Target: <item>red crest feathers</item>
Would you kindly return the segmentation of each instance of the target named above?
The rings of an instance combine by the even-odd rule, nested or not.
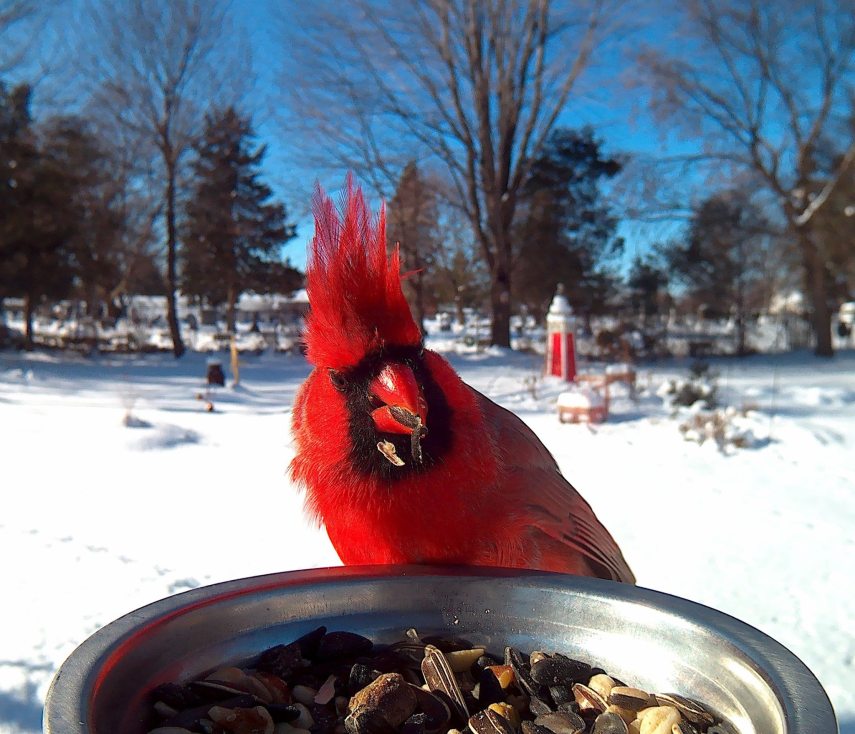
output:
[[[354,185],[352,176],[348,176],[341,215],[331,199],[318,186],[313,201],[315,233],[311,243],[307,269],[307,289],[310,305],[305,336],[308,360],[316,365],[339,369],[355,365],[367,354],[384,344],[405,346],[419,344],[421,333],[412,316],[401,287],[400,260],[397,245],[389,257],[386,251],[385,206],[374,219],[366,204],[362,191]]]

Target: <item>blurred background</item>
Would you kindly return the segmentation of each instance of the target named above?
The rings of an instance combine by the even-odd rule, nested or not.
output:
[[[4,598],[0,643],[0,734],[37,734],[47,687],[61,663],[89,634],[132,609],[187,589],[244,576],[340,563],[324,531],[306,520],[300,490],[289,481],[291,404],[311,368],[301,352],[306,246],[313,234],[311,203],[317,185],[338,197],[351,171],[375,208],[387,205],[389,244],[400,243],[407,297],[431,348],[443,354],[466,382],[518,415],[534,430],[615,537],[642,585],[713,606],[772,635],[806,662],[830,695],[845,734],[855,734],[855,565],[855,400],[855,11],[851,0],[566,0],[350,0],[0,0],[0,552]],[[576,384],[547,373],[547,313],[554,302],[575,339]]]
[[[560,281],[588,334],[607,329],[610,339],[633,334],[634,348],[660,355],[689,348],[669,337],[684,328],[706,333],[696,348],[732,353],[809,346],[822,356],[850,342],[855,281],[855,113],[853,67],[855,28],[851,2],[740,2],[404,3],[329,3],[51,0],[0,0],[0,295],[8,339],[30,346],[56,320],[90,334],[125,318],[137,325],[159,318],[166,332],[148,343],[182,353],[191,314],[233,329],[243,292],[291,296],[301,288],[313,188],[340,189],[349,170],[390,213],[389,241],[400,242],[411,303],[419,320],[445,313],[462,325],[469,311],[489,320],[485,336],[490,344],[509,346],[512,316],[540,323]],[[706,338],[727,326],[729,339]],[[158,297],[132,309],[140,296]]]

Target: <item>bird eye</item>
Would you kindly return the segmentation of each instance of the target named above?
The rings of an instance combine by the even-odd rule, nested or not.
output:
[[[327,372],[329,372],[330,379],[333,385],[337,390],[342,391],[346,388],[346,380],[343,374],[336,370],[331,369]]]

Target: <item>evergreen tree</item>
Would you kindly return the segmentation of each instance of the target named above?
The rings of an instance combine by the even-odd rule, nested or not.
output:
[[[415,162],[411,161],[404,168],[395,193],[389,205],[387,238],[391,244],[399,243],[403,269],[411,273],[403,282],[404,292],[410,303],[416,322],[423,331],[427,297],[435,290],[436,278],[435,262],[438,245],[437,225],[438,215],[436,194],[421,174]]]
[[[24,302],[27,348],[33,344],[32,320],[36,306],[44,298],[62,298],[70,293],[74,276],[74,261],[72,243],[76,230],[78,215],[75,206],[76,172],[68,168],[64,139],[50,128],[40,141],[29,112],[30,93],[28,87],[18,87],[9,94],[0,87],[0,157],[3,161],[0,177],[0,289],[1,295],[22,297]]]
[[[740,192],[724,192],[715,194],[699,204],[692,215],[685,240],[671,243],[664,253],[671,272],[688,287],[688,293],[697,302],[705,305],[707,314],[716,317],[735,316],[737,330],[737,350],[740,355],[746,352],[746,319],[751,311],[762,307],[763,293],[762,282],[766,274],[770,225],[746,195]]]
[[[517,234],[519,244],[518,263],[514,279],[518,299],[536,315],[543,315],[560,281],[566,285],[568,298],[575,309],[587,319],[592,315],[603,312],[616,286],[616,277],[607,266],[623,249],[623,240],[616,236],[617,219],[603,200],[600,185],[602,181],[613,177],[622,169],[619,159],[601,155],[602,142],[594,137],[593,131],[587,127],[581,130],[558,129],[550,137],[541,156],[534,161],[530,178],[523,191],[521,205],[523,212]]]
[[[669,279],[667,270],[650,256],[636,256],[633,261],[627,279],[628,301],[634,313],[640,315],[646,327],[649,318],[660,314],[664,301],[668,298],[667,289]]]
[[[193,192],[186,209],[181,264],[182,289],[185,293],[207,299],[212,304],[226,304],[228,330],[235,332],[235,307],[239,294],[245,290],[289,292],[300,286],[300,273],[281,260],[280,246],[294,236],[294,226],[285,223],[287,211],[282,203],[271,201],[272,191],[268,185],[259,180],[261,163],[265,153],[265,147],[253,148],[253,133],[248,119],[230,107],[207,117],[203,135],[195,150]]]
[[[22,264],[23,254],[17,233],[23,225],[18,221],[22,214],[18,208],[22,200],[21,173],[34,162],[36,151],[35,140],[29,108],[31,91],[27,85],[21,85],[10,89],[0,80],[0,304],[5,296],[13,295],[16,274]]]
[[[112,158],[83,118],[71,117],[58,117],[49,120],[45,126],[44,137],[52,142],[54,161],[73,177],[68,210],[75,219],[68,224],[71,237],[68,247],[73,267],[75,294],[85,300],[88,314],[94,316],[99,312],[101,303],[110,299],[110,294],[119,279],[123,235],[126,224],[120,205],[121,182],[116,180]]]

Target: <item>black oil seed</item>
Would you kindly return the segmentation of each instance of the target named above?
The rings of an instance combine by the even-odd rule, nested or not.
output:
[[[355,633],[343,631],[326,633],[320,641],[315,658],[319,660],[329,660],[344,657],[356,657],[369,653],[373,647],[372,641],[365,637]]]
[[[314,659],[317,653],[319,644],[327,632],[326,626],[320,626],[299,638],[296,643],[299,647],[303,657],[309,659]]]
[[[554,685],[549,687],[551,697],[556,707],[566,703],[575,702],[575,698],[571,688],[566,685]]]
[[[606,712],[598,716],[594,723],[592,734],[627,734],[628,728],[624,720],[618,715],[612,712]]]
[[[506,694],[502,688],[495,674],[490,669],[482,669],[478,679],[479,689],[479,693],[478,700],[482,709],[493,703],[498,703],[505,700]]]
[[[549,686],[563,685],[570,686],[574,683],[586,683],[590,678],[591,667],[587,664],[573,659],[555,656],[555,657],[543,659],[531,667],[531,677],[538,684]]]
[[[425,713],[416,713],[409,717],[404,723],[401,730],[401,734],[425,734],[427,717]]]
[[[529,705],[529,711],[536,716],[550,713],[554,710],[549,704],[537,697],[534,696],[530,698]]]
[[[535,724],[546,728],[555,734],[581,734],[585,729],[586,725],[583,719],[575,713],[569,712],[556,712],[538,716],[535,720]]]
[[[283,679],[290,678],[300,667],[303,657],[301,647],[297,641],[286,645],[278,645],[268,649],[262,653],[256,665],[257,670],[273,674]]]

